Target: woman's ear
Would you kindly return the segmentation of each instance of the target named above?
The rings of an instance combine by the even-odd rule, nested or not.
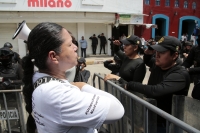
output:
[[[48,59],[53,62],[56,61],[58,61],[57,57],[57,53],[56,55],[55,51],[50,51],[48,55]]]

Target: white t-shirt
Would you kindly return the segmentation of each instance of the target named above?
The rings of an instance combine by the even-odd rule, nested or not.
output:
[[[183,35],[181,37],[182,42],[183,41],[187,41],[187,37]]]
[[[62,80],[66,83],[61,83],[57,81],[51,81],[47,83],[44,83],[38,86],[34,91],[32,95],[32,99],[33,113],[34,117],[37,127],[38,133],[96,133],[95,128],[99,128],[105,120],[109,110],[110,106],[110,99],[106,97],[81,91],[80,89],[75,86],[71,85],[67,80]],[[45,74],[36,72],[33,77],[33,83],[39,78],[46,76],[50,76]],[[96,89],[89,85],[83,87],[91,87],[91,89]]]
[[[196,37],[192,35],[191,36],[191,40],[193,40],[193,46],[195,46],[196,38],[195,40]]]
[[[144,38],[140,38],[141,40],[142,45],[144,46],[145,44],[145,39]]]

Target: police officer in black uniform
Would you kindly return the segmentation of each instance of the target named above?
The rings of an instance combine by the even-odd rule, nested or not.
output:
[[[107,43],[107,41],[104,35],[104,33],[103,33],[99,35],[98,34],[98,38],[100,38],[100,53],[98,54],[101,54],[102,47],[104,51],[104,54],[106,54],[105,51],[105,46]]]
[[[22,69],[21,65],[17,63],[13,63],[13,59],[14,53],[11,49],[7,47],[2,47],[4,48],[0,48],[0,77],[4,79],[0,83],[0,90],[7,90],[16,89],[20,89],[22,82],[22,75],[23,77]],[[10,92],[12,93],[5,93],[5,100],[2,94],[0,96],[0,104],[3,105],[4,105],[6,99],[6,104],[9,109],[15,109],[19,110],[17,104],[19,101],[15,92]],[[15,128],[16,126],[19,127],[19,120],[14,120],[10,122],[10,127],[18,132],[20,132],[21,128]],[[1,106],[2,110],[6,109],[5,108],[5,106]]]
[[[13,63],[17,63],[21,64],[21,59],[19,54],[13,51],[14,55],[12,58],[13,58]],[[13,47],[11,43],[10,42],[6,42],[4,45],[4,47],[7,47],[11,49],[11,51]]]
[[[92,40],[92,47],[93,55],[96,55],[96,51],[98,43],[98,40],[95,34],[92,34],[94,35],[89,38],[90,39]]]
[[[11,49],[7,47],[4,47],[0,49],[0,77],[3,77],[4,81],[1,85],[1,90],[2,88],[2,87],[6,87],[4,88],[3,89],[7,88],[5,89],[11,89],[9,88],[13,89],[13,86],[11,86],[11,82],[9,81],[17,80],[21,80],[23,76],[22,68],[20,64],[16,63],[13,63],[13,59],[14,53]]]
[[[112,56],[114,56],[114,46],[113,42],[115,39],[115,37],[113,35],[112,38],[107,39],[111,42],[110,43],[111,55]]]
[[[182,65],[187,69],[194,82],[194,87],[191,94],[193,98],[200,100],[200,35],[199,33],[197,41],[198,45],[193,47],[190,51],[190,52],[188,56],[185,61],[184,61]],[[193,68],[189,68],[193,65],[195,66]]]

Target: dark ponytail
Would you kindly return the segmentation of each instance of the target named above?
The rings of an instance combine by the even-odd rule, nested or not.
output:
[[[23,57],[22,60],[22,67],[24,71],[24,76],[22,80],[23,80],[24,84],[23,90],[23,94],[25,99],[26,106],[26,110],[29,114],[27,122],[27,132],[30,133],[35,133],[36,127],[36,126],[33,116],[31,115],[32,111],[32,94],[34,90],[33,86],[32,79],[34,72],[34,65],[29,56],[28,54],[27,56]]]

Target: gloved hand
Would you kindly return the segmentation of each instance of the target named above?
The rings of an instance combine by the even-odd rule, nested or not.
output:
[[[11,82],[8,80],[9,81],[5,81],[1,84],[6,87],[10,86]]]

